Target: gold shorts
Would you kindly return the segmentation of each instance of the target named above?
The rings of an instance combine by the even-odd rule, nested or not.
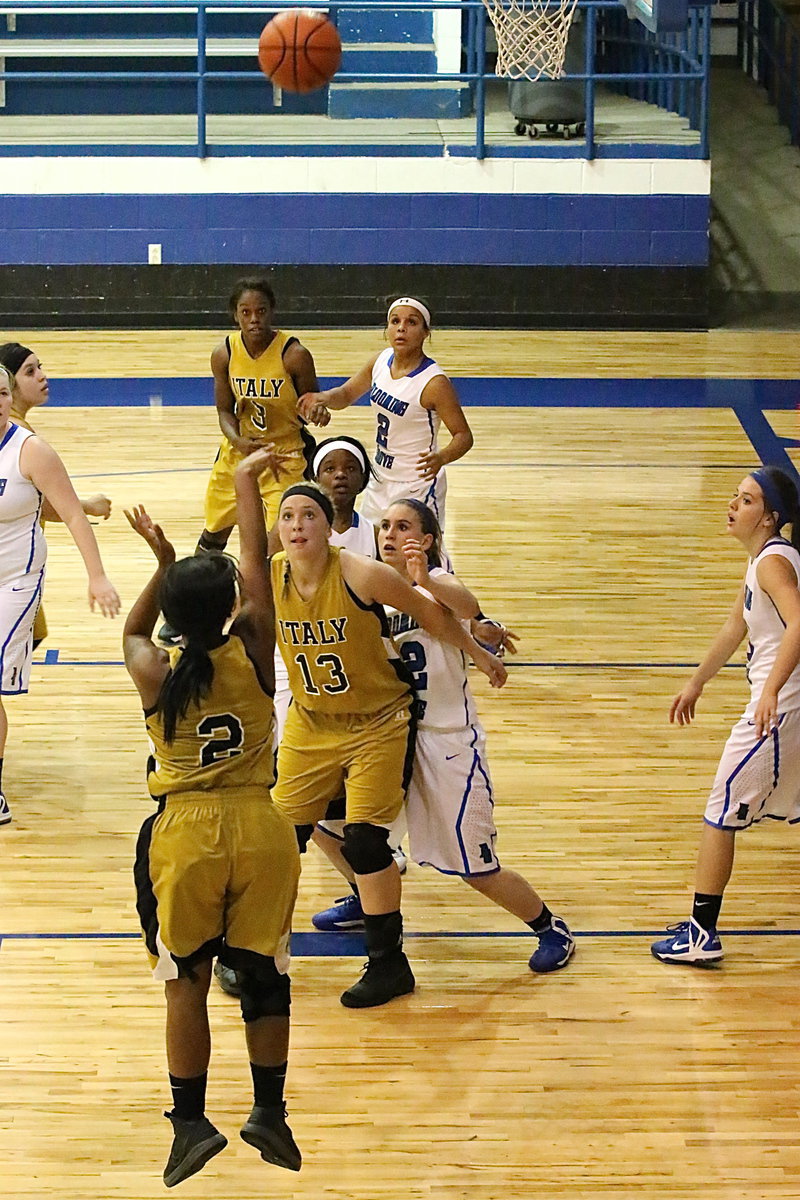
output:
[[[204,524],[207,532],[216,532],[236,525],[236,500],[234,480],[235,469],[242,460],[242,456],[234,450],[230,442],[226,438],[221,445],[208,482],[204,505]],[[259,482],[266,513],[267,525],[270,529],[277,519],[281,497],[287,488],[301,481],[306,467],[306,461],[301,451],[297,451],[296,464],[287,464],[286,471],[278,482],[268,471],[262,475]]]
[[[218,955],[224,945],[275,959],[279,972],[288,970],[290,929],[300,870],[299,854],[294,829],[262,788],[234,789],[186,793],[169,796],[163,808],[144,822],[138,839],[135,870],[138,909],[153,974],[156,979],[176,979],[197,963]]]
[[[272,792],[275,805],[295,824],[314,824],[324,817],[329,803],[344,792],[346,797],[346,821],[390,826],[401,810],[413,760],[415,726],[409,703],[377,716],[355,714],[335,715],[315,713],[294,703],[290,706],[278,753],[278,779]]]

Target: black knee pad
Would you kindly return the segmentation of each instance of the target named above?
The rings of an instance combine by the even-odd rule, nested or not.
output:
[[[210,533],[204,529],[199,539],[196,552],[223,552],[226,548],[230,535],[231,530]]]
[[[367,875],[381,871],[390,866],[393,860],[392,853],[388,843],[388,830],[380,826],[360,822],[345,824],[342,854],[356,875]]]
[[[295,825],[295,832],[298,844],[300,855],[305,853],[314,828],[313,824],[305,824],[301,825]]]
[[[289,1017],[290,1011],[290,977],[277,971],[273,958],[258,956],[258,962],[249,964],[245,969],[237,969],[237,980],[241,989],[240,1001],[242,1016],[245,1023],[250,1023],[267,1016]]]

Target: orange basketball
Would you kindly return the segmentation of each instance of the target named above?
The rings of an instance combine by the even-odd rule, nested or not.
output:
[[[337,29],[325,15],[315,10],[295,8],[280,12],[264,28],[260,36],[258,57],[261,69],[275,85],[288,92],[305,93],[318,89],[330,81],[340,66],[342,51],[341,42]]]

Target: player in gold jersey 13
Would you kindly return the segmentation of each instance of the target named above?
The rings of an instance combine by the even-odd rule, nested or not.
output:
[[[496,687],[505,683],[506,669],[497,658],[480,647],[451,615],[413,588],[388,566],[329,544],[334,508],[326,495],[312,484],[297,484],[287,490],[281,503],[278,527],[283,550],[271,559],[277,642],[287,668],[293,697],[279,749],[275,802],[297,827],[302,849],[331,801],[346,793],[346,818],[342,851],[354,872],[362,903],[368,962],[365,974],[340,997],[346,1007],[371,1007],[412,991],[416,983],[402,948],[401,877],[388,844],[388,828],[400,812],[413,756],[414,706],[412,683],[390,638],[384,603],[412,614],[420,626],[465,651]]]
[[[152,751],[147,782],[159,810],[142,825],[136,855],[137,906],[154,977],[165,982],[167,1055],[174,1108],[168,1114],[175,1133],[163,1180],[170,1187],[197,1172],[228,1143],[205,1115],[205,1092],[211,1045],[207,1001],[214,956],[236,972],[254,1088],[254,1107],[240,1134],[269,1163],[299,1171],[302,1160],[286,1121],[283,1091],[288,1055],[290,995],[288,971],[290,926],[299,875],[299,856],[294,829],[272,802],[273,758],[274,622],[259,478],[265,467],[279,468],[279,459],[265,449],[248,456],[235,473],[241,546],[239,571],[231,558],[217,553],[175,561],[175,550],[141,507],[125,514],[158,558],[158,568],[128,616],[124,633],[125,663],[142,701]],[[151,640],[160,607],[183,638],[182,646],[167,652]]]

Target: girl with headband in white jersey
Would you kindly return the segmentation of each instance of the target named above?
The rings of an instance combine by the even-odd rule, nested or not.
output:
[[[344,410],[367,392],[376,417],[376,443],[372,463],[373,475],[362,498],[361,512],[368,520],[377,521],[392,501],[409,495],[430,506],[444,527],[446,483],[445,466],[463,457],[473,445],[473,436],[452,383],[435,361],[426,355],[423,344],[430,334],[431,315],[422,301],[406,296],[395,300],[388,309],[386,335],[390,346],[372,357],[359,372],[343,384],[323,392],[303,394],[298,401],[298,410],[305,420],[323,424],[329,410]],[[443,422],[452,437],[447,446],[438,447],[438,429]]]
[[[727,619],[700,665],[672,702],[669,721],[690,725],[703,687],[726,663],[748,634],[747,673],[752,698],[725,745],[705,812],[696,870],[693,910],[689,920],[669,928],[667,937],[652,944],[652,954],[663,962],[703,966],[723,959],[723,951],[717,928],[724,890],[732,873],[736,832],[766,818],[800,822],[800,513],[796,483],[781,469],[770,466],[757,469],[743,479],[728,506],[727,529],[748,552],[749,562],[740,588]],[[791,540],[781,536],[780,529],[791,523]]]
[[[413,861],[462,878],[471,887],[525,923],[540,942],[528,963],[536,973],[547,973],[565,966],[574,952],[575,942],[565,921],[552,913],[524,877],[500,865],[495,849],[494,800],[483,731],[469,685],[465,654],[424,629],[405,611],[387,607],[388,628],[413,679],[419,710],[414,762],[406,803],[410,850]],[[440,566],[441,533],[433,511],[408,497],[391,505],[380,521],[377,537],[381,558],[418,592],[467,625],[478,604],[475,598],[454,575]],[[334,863],[352,883],[352,875],[335,842],[319,842]],[[317,928],[347,928],[343,921],[335,926],[336,906],[312,919]]]
[[[41,525],[42,506],[47,501],[67,528],[82,557],[88,578],[88,596],[91,609],[97,605],[105,616],[114,616],[119,612],[120,600],[104,569],[95,537],[61,459],[47,443],[11,420],[13,375],[0,365],[0,696],[27,694],[30,675],[34,621],[41,601],[48,550]],[[0,787],[8,724],[4,706],[0,699]],[[11,822],[11,809],[0,789],[0,825]]]

